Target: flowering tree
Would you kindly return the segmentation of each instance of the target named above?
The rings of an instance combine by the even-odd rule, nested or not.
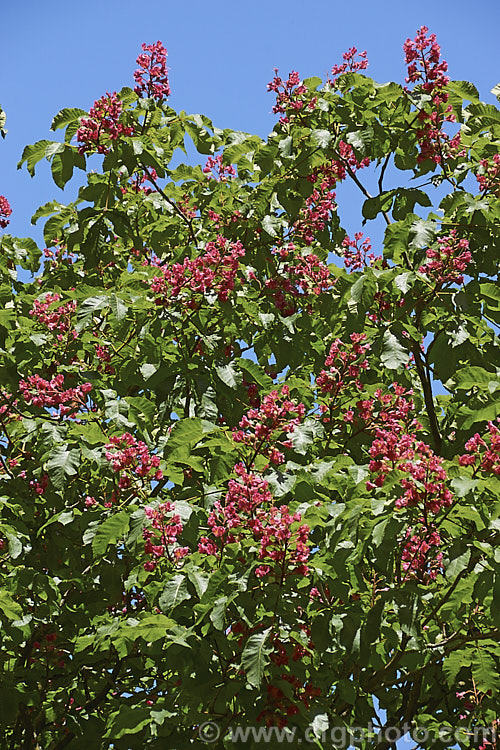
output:
[[[285,742],[308,730],[307,741],[319,748],[331,747],[330,730],[345,726],[403,727],[412,723],[429,730],[423,746],[453,747],[455,740],[435,740],[439,727],[465,726],[462,747],[494,742],[470,737],[475,726],[495,727],[500,688],[500,520],[499,290],[495,284],[500,246],[500,111],[481,102],[473,84],[450,80],[435,37],[423,26],[403,47],[408,70],[405,86],[366,78],[367,56],[350,49],[328,79],[273,76],[278,121],[267,141],[246,133],[218,129],[205,117],[171,110],[164,45],[143,45],[132,87],[101,96],[90,110],[63,109],[51,126],[65,131],[64,142],[41,141],[26,148],[21,161],[32,175],[39,160],[48,159],[56,185],[63,188],[77,168],[87,172],[87,182],[69,206],[55,200],[39,208],[32,221],[45,220],[43,257],[33,241],[2,234],[0,340],[2,351],[0,402],[1,515],[0,520],[1,720],[3,746],[11,748],[188,748],[204,741],[235,748],[234,728],[250,725],[280,729]],[[355,182],[360,196],[359,231],[350,237],[342,226],[341,182]],[[172,165],[188,136],[206,161],[205,166]],[[386,223],[384,237],[373,243],[363,231],[369,221]],[[11,210],[1,196],[0,223],[5,229]],[[391,745],[367,734],[361,747]],[[18,280],[16,266],[33,273],[31,282]]]

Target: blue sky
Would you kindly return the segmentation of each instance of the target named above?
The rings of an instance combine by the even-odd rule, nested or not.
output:
[[[172,94],[170,102],[174,108],[209,115],[217,125],[267,135],[276,119],[271,113],[273,98],[265,89],[277,66],[283,75],[295,68],[303,77],[326,74],[349,46],[367,50],[370,66],[367,73],[381,82],[392,80],[403,81],[405,73],[401,43],[423,23],[436,33],[453,79],[474,81],[485,101],[495,101],[489,90],[500,81],[500,68],[497,64],[499,9],[498,0],[482,0],[478,2],[421,0],[412,4],[395,0],[359,0],[355,3],[321,0],[309,2],[255,0],[251,3],[223,0],[218,2],[170,0],[140,2],[129,0],[86,0],[85,4],[56,0],[27,0],[4,4],[1,11],[0,55],[3,74],[0,86],[0,104],[7,113],[8,138],[0,144],[0,194],[6,195],[13,209],[9,230],[15,235],[40,237],[40,232],[30,226],[30,217],[36,208],[50,199],[71,200],[73,190],[69,185],[63,194],[51,181],[48,164],[41,164],[33,181],[24,169],[17,173],[16,165],[25,144],[52,137],[49,129],[52,116],[64,107],[76,106],[87,110],[98,96],[130,84],[141,42],[161,41],[167,46]]]

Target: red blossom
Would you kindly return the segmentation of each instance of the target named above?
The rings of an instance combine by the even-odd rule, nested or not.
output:
[[[233,441],[250,446],[255,455],[260,454],[269,456],[272,463],[279,464],[284,461],[284,454],[275,447],[280,440],[283,446],[290,447],[289,439],[282,440],[284,436],[290,434],[301,421],[305,413],[305,405],[289,399],[289,386],[283,385],[280,392],[273,390],[263,398],[259,406],[250,410],[242,418],[239,424],[239,429],[233,431]]]
[[[51,331],[59,331],[56,338],[60,341],[64,338],[63,334],[69,332],[72,338],[77,338],[78,334],[75,330],[71,330],[71,315],[75,312],[77,305],[76,301],[70,301],[56,308],[51,307],[53,304],[61,299],[60,294],[48,292],[42,299],[35,300],[32,308],[29,313],[32,317]]]
[[[145,506],[145,515],[151,522],[151,526],[142,530],[145,541],[144,552],[151,557],[144,565],[145,570],[152,572],[156,567],[160,559],[165,558],[175,563],[188,554],[190,548],[178,546],[177,541],[184,528],[179,515],[175,513],[175,504],[171,502],[160,503],[157,507]]]
[[[381,258],[370,252],[372,248],[370,238],[366,237],[363,241],[363,232],[356,232],[353,239],[349,239],[349,235],[345,237],[342,243],[344,263],[345,267],[351,271],[359,270],[368,266],[376,260]]]
[[[316,378],[316,382],[323,394],[331,394],[330,398],[334,401],[344,388],[362,390],[364,386],[359,379],[362,370],[367,370],[369,365],[366,356],[371,344],[363,343],[366,339],[366,334],[351,333],[350,338],[352,343],[346,344],[337,338],[331,345],[328,356],[325,361],[325,367]]]
[[[356,72],[368,68],[367,51],[365,51],[358,53],[357,48],[353,46],[352,48],[349,48],[347,52],[343,53],[343,63],[334,65],[331,71],[332,79],[327,79],[331,86],[335,86],[338,78],[342,74],[346,72]],[[358,56],[360,60],[355,60],[356,56]]]
[[[236,171],[233,165],[224,165],[222,159],[222,155],[218,155],[214,157],[209,156],[203,170],[205,174],[209,175],[219,182],[224,182],[236,176]]]
[[[44,379],[38,375],[29,376],[26,380],[21,380],[18,385],[22,395],[27,403],[31,403],[35,406],[42,408],[46,408],[57,407],[60,414],[64,416],[73,412],[78,408],[86,404],[88,394],[92,389],[92,383],[85,383],[77,387],[64,390],[64,375],[58,374],[49,381]]]
[[[230,293],[234,288],[238,271],[240,266],[240,258],[246,253],[240,241],[232,242],[219,235],[215,242],[208,242],[205,247],[205,252],[192,260],[186,257],[183,262],[161,267],[160,274],[152,278],[151,287],[152,291],[159,296],[157,304],[168,305],[172,299],[181,297],[187,301],[188,306],[196,306],[188,292],[202,293],[215,292],[221,302],[227,301]]]
[[[119,121],[122,110],[122,103],[118,98],[116,92],[108,93],[95,101],[89,113],[90,118],[80,118],[80,126],[77,131],[76,136],[77,141],[83,144],[77,150],[82,154],[86,152],[96,151],[102,154],[109,153],[109,141],[117,140],[121,136],[131,136],[134,131],[133,127],[124,126]]]
[[[8,217],[12,214],[12,210],[8,201],[3,195],[0,195],[0,228],[5,228],[9,223]]]
[[[138,478],[158,481],[163,478],[163,472],[159,469],[160,459],[158,455],[151,454],[146,444],[142,441],[138,440],[128,432],[118,436],[112,436],[106,446],[105,457],[111,463],[113,471],[119,475],[118,483],[119,489],[128,489],[131,485],[131,478],[134,474]]]
[[[276,103],[272,109],[273,113],[280,113],[283,115],[280,119],[281,124],[289,122],[289,118],[286,114],[287,110],[292,110],[297,112],[303,109],[306,104],[306,100],[302,96],[307,93],[307,88],[302,82],[297,71],[292,71],[289,75],[288,79],[284,82],[278,75],[278,69],[275,67],[275,74],[272,81],[267,86],[267,90],[272,91],[276,93]],[[311,101],[307,106],[311,109]],[[313,102],[312,106],[316,106]]]
[[[477,181],[479,185],[480,190],[485,193],[490,191],[498,193],[500,189],[500,154],[497,153],[492,156],[492,162],[488,159],[481,159],[479,163],[480,165],[480,170],[476,176]]]
[[[139,66],[134,72],[133,76],[136,83],[134,90],[138,96],[145,96],[154,98],[160,100],[170,95],[170,88],[166,64],[167,56],[167,50],[160,41],[150,45],[141,44],[143,52],[137,57],[136,62]]]
[[[467,266],[472,261],[472,256],[469,250],[469,242],[465,239],[457,239],[456,230],[452,230],[449,235],[438,239],[438,249],[428,248],[426,252],[426,262],[419,267],[419,272],[423,273],[434,281],[438,286],[442,286],[446,284],[455,283],[459,284],[463,283],[463,277],[462,272],[466,270]]]
[[[448,68],[447,62],[441,59],[441,50],[434,34],[427,35],[428,30],[427,26],[422,26],[413,40],[408,38],[403,46],[407,68],[406,83],[419,84],[423,92],[432,96],[430,112],[423,108],[419,110],[418,119],[421,126],[416,130],[420,149],[417,161],[422,162],[430,160],[438,164],[445,159],[462,155],[460,133],[451,138],[441,129],[445,121],[456,122],[451,106],[446,106],[449,96],[446,89],[450,79],[445,74]]]
[[[500,477],[500,430],[494,422],[488,421],[487,433],[482,436],[477,432],[466,442],[465,447],[466,453],[459,456],[458,461],[461,466],[474,466],[474,474],[480,471],[494,474]],[[498,418],[496,423],[500,423],[500,418]]]

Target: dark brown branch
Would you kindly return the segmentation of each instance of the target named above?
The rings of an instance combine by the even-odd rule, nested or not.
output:
[[[442,439],[434,403],[431,385],[426,372],[421,356],[420,348],[418,342],[412,340],[411,346],[411,350],[414,356],[415,363],[423,391],[426,409],[429,419],[434,451],[440,456],[442,445]]]

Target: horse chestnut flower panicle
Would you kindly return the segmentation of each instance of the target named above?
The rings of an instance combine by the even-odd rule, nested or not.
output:
[[[137,57],[136,62],[139,67],[134,71],[133,76],[136,83],[134,90],[138,96],[145,96],[160,100],[169,96],[171,91],[170,88],[166,64],[167,56],[167,51],[161,41],[149,45],[143,43],[142,48],[143,52]]]
[[[368,68],[367,51],[360,52],[358,53],[357,48],[353,46],[354,47],[348,49],[347,52],[343,53],[343,64],[336,64],[332,67],[331,74],[334,78],[328,80],[329,84],[335,87],[338,76],[346,72],[357,72]],[[360,59],[356,60],[356,56]]]
[[[178,538],[182,532],[183,526],[179,515],[175,513],[175,504],[171,502],[164,502],[154,508],[150,506],[145,506],[145,515],[151,522],[151,526],[142,530],[145,541],[144,552],[152,558],[144,564],[144,569],[150,573],[155,569],[160,559],[165,558],[176,563],[190,552],[188,547],[175,546]]]
[[[242,418],[239,424],[240,429],[233,431],[233,440],[238,443],[242,443],[251,447],[254,452],[269,456],[272,463],[278,465],[284,462],[285,458],[283,453],[277,449],[275,444],[280,435],[293,433],[294,429],[303,419],[305,412],[305,405],[289,399],[289,386],[283,385],[279,393],[276,389],[264,396],[259,407],[251,409]],[[280,443],[286,447],[291,447],[290,439],[286,439]]]
[[[405,61],[408,67],[407,83],[420,83],[422,90],[432,97],[431,103],[432,111],[430,112],[423,108],[417,113],[420,126],[417,130],[417,136],[420,148],[420,152],[417,158],[417,162],[431,160],[438,164],[446,158],[463,155],[464,151],[459,151],[461,143],[460,132],[451,138],[441,129],[445,121],[454,122],[456,118],[452,111],[451,105],[445,106],[449,98],[446,88],[450,79],[445,74],[448,68],[447,61],[440,61],[441,51],[434,34],[427,35],[428,30],[427,26],[422,26],[413,40],[407,39],[403,46]]]
[[[500,188],[500,154],[497,153],[492,156],[492,162],[488,159],[480,159],[480,171],[476,176],[479,187],[482,192],[493,191],[497,192]]]
[[[231,165],[224,165],[222,161],[222,155],[218,155],[214,157],[209,156],[203,170],[204,173],[211,176],[219,182],[223,182],[236,176],[236,169]]]
[[[437,285],[441,286],[453,283],[462,284],[464,279],[462,272],[465,271],[472,258],[468,240],[464,238],[458,239],[456,235],[456,230],[452,230],[449,235],[438,239],[438,249],[428,248],[426,252],[427,261],[419,268],[419,272],[424,274],[433,280]]]
[[[363,343],[366,339],[366,334],[351,333],[350,338],[352,343],[346,344],[339,339],[335,340],[331,345],[324,365],[330,369],[323,369],[316,378],[316,382],[322,393],[330,393],[334,399],[345,388],[353,387],[362,391],[364,387],[359,379],[362,370],[366,370],[370,367],[365,354],[370,350],[370,343]]]
[[[92,389],[92,383],[85,383],[77,387],[64,390],[64,375],[58,374],[49,381],[37,375],[30,376],[25,380],[19,381],[19,389],[26,402],[41,408],[46,407],[57,407],[61,415],[67,415],[79,407],[86,404],[87,396]]]
[[[12,214],[12,210],[8,201],[3,195],[0,195],[0,228],[5,228],[9,223],[8,217]]]
[[[163,477],[163,472],[159,469],[160,459],[159,455],[152,455],[144,442],[137,439],[129,433],[125,433],[119,436],[112,436],[109,443],[105,446],[105,458],[111,463],[113,470],[119,474],[119,487],[124,490],[130,486],[130,474],[145,479],[160,481]]]
[[[76,301],[71,301],[54,309],[50,309],[53,304],[61,299],[60,294],[48,292],[42,299],[34,300],[33,307],[29,312],[32,317],[51,331],[60,331],[57,335],[58,340],[62,340],[63,334],[68,332],[71,327],[71,315],[75,312],[77,305]],[[71,334],[75,339],[78,335],[75,330],[71,330]]]
[[[160,268],[161,276],[156,276],[152,279],[151,286],[153,293],[161,296],[156,300],[157,304],[169,305],[172,299],[180,297],[186,300],[186,293],[200,293],[215,292],[221,302],[227,301],[230,293],[234,288],[240,264],[239,259],[246,254],[240,241],[232,242],[219,235],[215,242],[208,242],[205,247],[205,253],[192,259],[185,257],[182,263],[176,263]],[[189,295],[186,303],[188,307],[196,305]]]
[[[344,263],[345,267],[351,271],[359,270],[368,266],[380,257],[371,252],[372,247],[370,238],[367,237],[359,244],[363,237],[363,232],[356,232],[353,240],[346,236],[342,243]]]
[[[307,92],[307,87],[302,83],[298,72],[292,70],[287,80],[283,81],[278,75],[278,68],[274,69],[275,74],[272,81],[267,86],[267,90],[272,91],[276,93],[276,103],[272,109],[273,113],[280,113],[284,115],[279,119],[282,124],[289,122],[289,118],[285,114],[287,109],[291,109],[297,112],[303,109],[306,104],[306,100],[302,98]],[[307,105],[309,109],[313,109],[317,100],[314,97]]]
[[[423,524],[415,530],[411,528],[407,529],[401,556],[402,568],[405,573],[405,579],[412,578],[418,579],[425,583],[436,579],[438,574],[442,569],[443,554],[437,551],[441,543],[441,537],[436,530]]]
[[[223,502],[216,501],[208,518],[208,526],[213,537],[204,536],[199,539],[198,550],[203,554],[218,556],[219,550],[227,544],[241,542],[247,538],[259,543],[258,556],[260,563],[255,570],[256,577],[262,578],[274,571],[282,578],[292,574],[307,575],[308,569],[306,564],[310,551],[308,540],[310,530],[307,524],[300,524],[302,518],[300,512],[290,513],[288,506],[274,506],[268,482],[254,474],[248,472],[243,464],[238,464],[233,468],[239,480],[230,480],[227,493]]]
[[[489,420],[487,433],[482,436],[476,433],[466,442],[465,447],[466,453],[458,457],[458,461],[461,466],[474,466],[474,475],[479,471],[490,473],[500,476],[500,430],[495,423]],[[500,423],[500,418],[498,418],[496,423]]]
[[[78,149],[80,155],[94,150],[101,154],[109,153],[109,145],[102,142],[103,135],[110,141],[116,140],[121,136],[132,136],[134,131],[133,127],[124,126],[119,120],[122,110],[122,103],[118,98],[116,92],[108,93],[95,101],[89,113],[90,118],[80,118],[80,126],[77,131],[76,136],[77,141],[83,144]]]

